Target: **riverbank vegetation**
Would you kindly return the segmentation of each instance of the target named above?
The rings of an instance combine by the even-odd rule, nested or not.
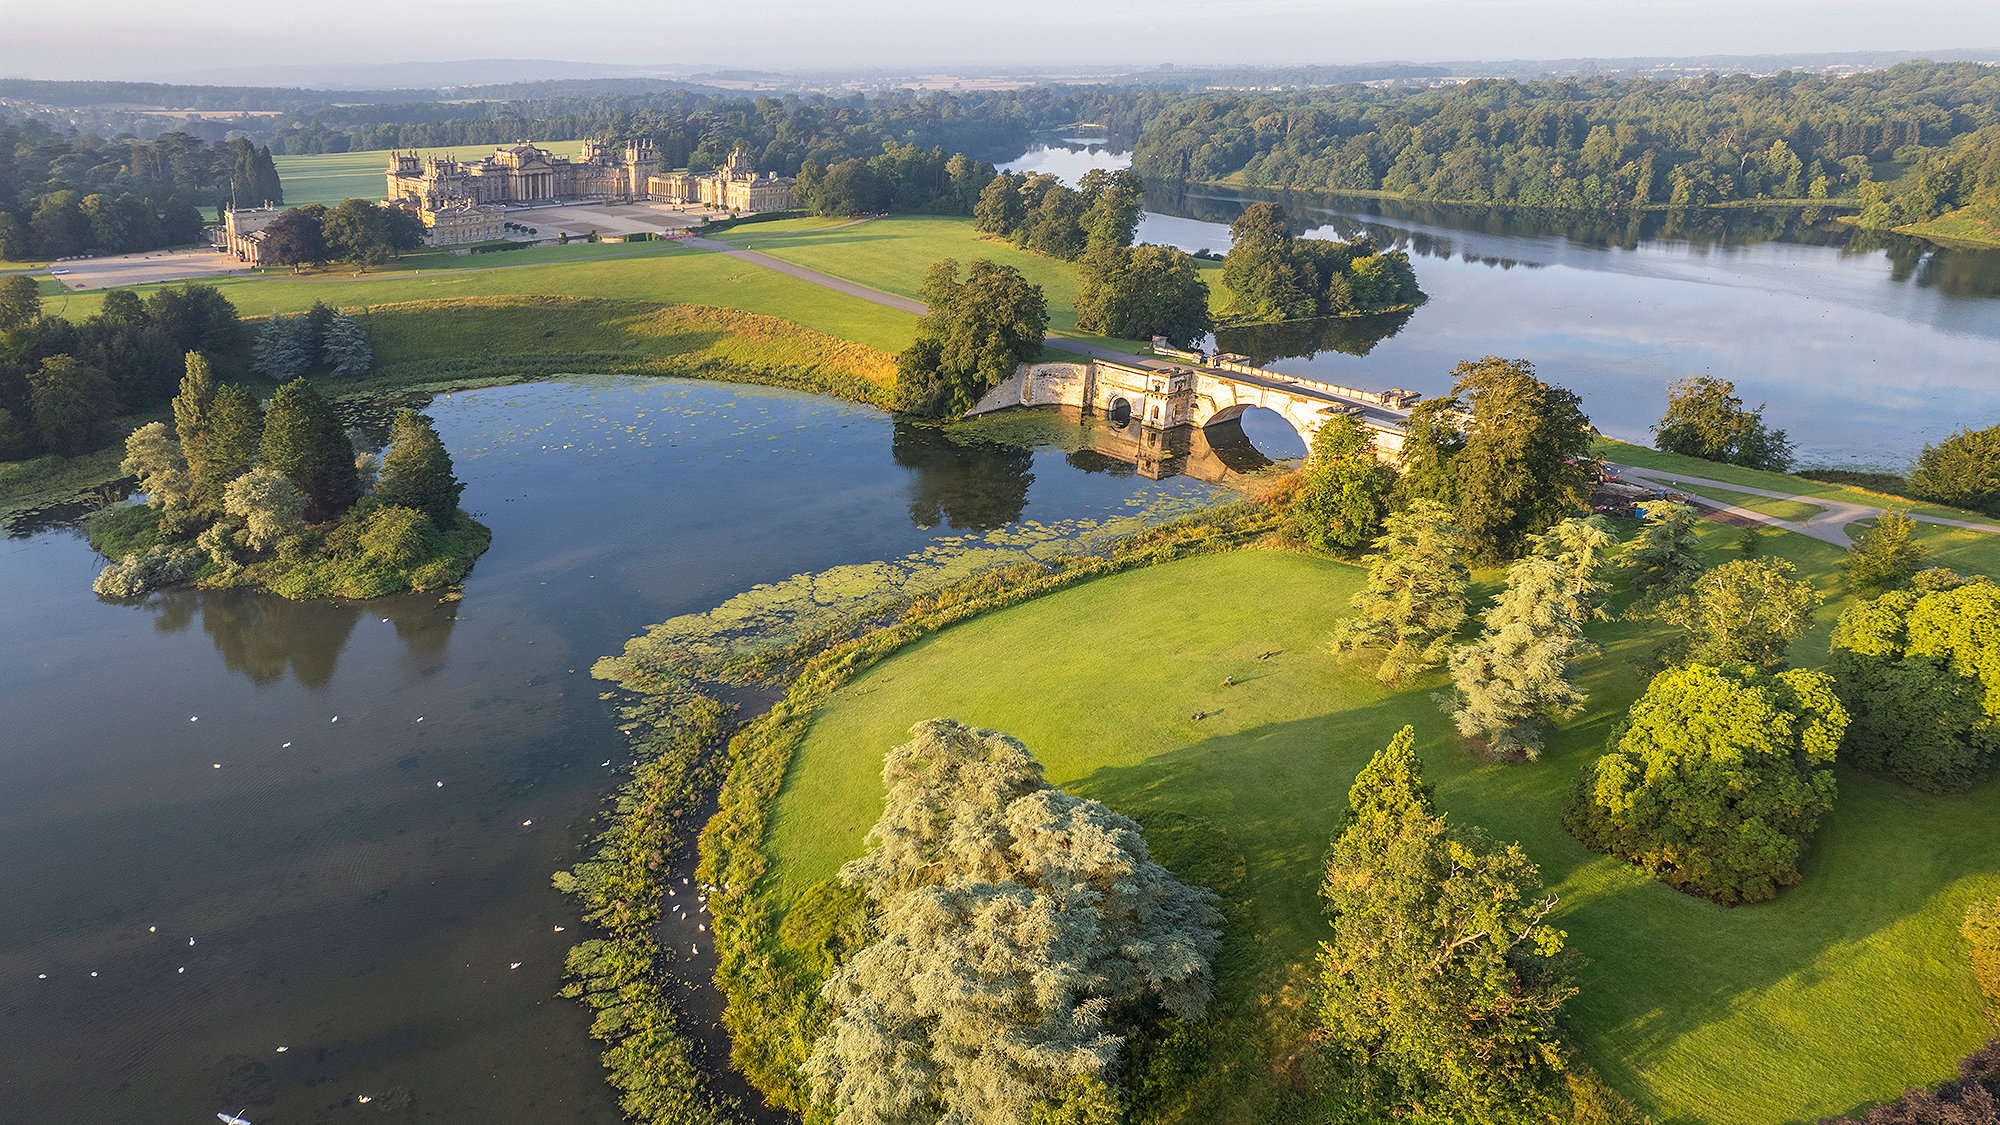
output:
[[[896,357],[895,408],[921,417],[959,419],[975,407],[986,392],[1014,375],[1018,366],[1041,356],[1048,319],[1044,294],[1014,269],[983,258],[972,261],[961,279],[959,262],[947,258],[932,264],[918,293],[928,311],[918,322],[916,341]]]
[[[1912,62],[1876,72],[1837,76],[1709,76],[1692,81],[1590,79],[1533,82],[1483,79],[1436,89],[1341,87],[1264,95],[1214,94],[1190,98],[1161,112],[1134,146],[1133,168],[1152,181],[1211,182],[1576,211],[1670,206],[1697,207],[1763,199],[1854,209],[1864,226],[1888,228],[1929,221],[1960,208],[1982,222],[2000,220],[2000,164],[1991,160],[2000,114],[1991,94],[1993,67],[1981,64]]]

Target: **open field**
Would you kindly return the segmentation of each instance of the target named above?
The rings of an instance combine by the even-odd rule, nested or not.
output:
[[[353,278],[229,278],[216,284],[245,317],[302,311],[318,301],[346,308],[421,300],[555,294],[663,304],[713,305],[775,316],[883,351],[899,351],[913,340],[915,317],[712,253],[668,245],[629,255],[605,253],[592,260],[536,262],[516,267],[513,255],[542,253],[536,249],[453,260],[483,264],[446,272],[400,273]],[[72,296],[62,314],[74,320],[90,315],[103,303],[100,293]],[[476,336],[448,344],[472,354],[482,346]]]
[[[334,205],[349,197],[380,201],[385,195],[385,175],[391,153],[389,149],[329,154],[273,156],[273,162],[279,174],[287,207],[312,203]],[[419,150],[422,156],[449,156],[460,159],[477,159],[493,153],[495,145],[483,144]],[[579,140],[558,142],[536,141],[537,145],[559,156],[578,157],[583,143]]]
[[[1962,797],[1934,798],[1842,770],[1840,800],[1809,854],[1803,883],[1770,903],[1730,910],[1684,896],[1574,842],[1557,821],[1571,784],[1644,683],[1635,663],[1654,643],[1647,626],[1616,622],[1592,630],[1606,650],[1582,669],[1591,708],[1561,731],[1539,763],[1487,764],[1464,754],[1429,695],[1437,679],[1392,690],[1322,652],[1323,637],[1364,577],[1357,567],[1299,556],[1249,550],[1108,577],[974,620],[918,642],[849,682],[817,716],[786,777],[766,843],[775,863],[763,891],[778,906],[855,855],[880,809],[880,755],[918,720],[944,715],[1014,733],[1042,758],[1053,781],[1126,812],[1183,811],[1218,820],[1248,856],[1247,907],[1220,973],[1214,1086],[1230,1088],[1214,1107],[1190,1106],[1188,1120],[1265,1121],[1271,1061],[1302,1031],[1296,1007],[1272,998],[1307,981],[1314,943],[1326,933],[1316,893],[1323,854],[1354,773],[1403,723],[1413,724],[1442,809],[1522,844],[1562,902],[1559,924],[1584,958],[1570,1021],[1585,1058],[1610,1082],[1663,1122],[1772,1125],[1840,1113],[1951,1074],[1954,1061],[1993,1031],[1955,928],[1969,900],[2000,891],[2000,828],[1987,813],[1999,782]],[[1843,594],[1837,549],[1796,535],[1769,533],[1763,549],[1791,560],[1835,599],[1792,655],[1802,667],[1820,663]],[[1936,529],[1924,535],[1949,563],[1995,573],[2000,555],[1973,547],[1977,533]],[[1736,530],[1702,524],[1708,562],[1731,559]]]
[[[1029,281],[1042,287],[1047,301],[1051,333],[1072,337],[1084,342],[1131,353],[1149,350],[1150,344],[1082,334],[1076,327],[1075,303],[1078,291],[1078,266],[1023,252],[1007,242],[980,235],[969,219],[931,216],[902,216],[791,238],[763,238],[755,226],[726,231],[720,240],[901,296],[914,297],[930,264],[947,256],[963,263],[984,257],[1019,270]],[[1220,263],[1198,261],[1211,288],[1211,308],[1220,300]]]

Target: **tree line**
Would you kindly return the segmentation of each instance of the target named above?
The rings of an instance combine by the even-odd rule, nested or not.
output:
[[[64,135],[38,122],[0,123],[0,260],[68,257],[92,252],[125,253],[198,242],[203,231],[203,213],[235,198],[247,206],[283,200],[282,187],[269,150],[240,139],[209,146],[185,133],[169,132],[154,140]]]
[[[1915,62],[1876,72],[1842,76],[1707,77],[1682,81],[1593,78],[1537,82],[1484,79],[1439,89],[1417,90],[1348,86],[1264,96],[1208,95],[1180,101],[1152,121],[1134,149],[1133,167],[1164,182],[1238,180],[1251,186],[1342,192],[1381,192],[1413,198],[1571,210],[1704,205],[1759,198],[1850,202],[1871,226],[1920,220],[1966,205],[1990,220],[2000,215],[2000,106],[1991,65]]]
[[[44,313],[34,279],[18,275],[0,281],[0,459],[15,459],[42,454],[73,455],[96,450],[115,437],[116,419],[122,414],[150,409],[170,400],[183,373],[183,357],[190,352],[232,357],[242,346],[243,332],[234,307],[214,286],[191,284],[159,289],[143,299],[129,290],[108,291],[100,312],[78,323]]]

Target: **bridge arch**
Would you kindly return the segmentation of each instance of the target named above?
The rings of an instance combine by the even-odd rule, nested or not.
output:
[[[1271,461],[1282,461],[1306,457],[1310,447],[1311,434],[1285,412],[1253,403],[1234,403],[1214,412],[1199,427],[1210,445],[1219,451],[1241,449]]]

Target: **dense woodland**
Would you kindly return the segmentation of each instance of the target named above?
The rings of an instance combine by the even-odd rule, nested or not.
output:
[[[1965,205],[1989,219],[2000,218],[2000,67],[1916,62],[1848,77],[1708,77],[1682,81],[1569,80],[1542,82],[1479,80],[1445,88],[1413,91],[1352,86],[1260,96],[1220,95],[1186,99],[1152,120],[1133,152],[1136,170],[1164,181],[1237,180],[1250,186],[1389,193],[1415,198],[1581,210],[1668,204],[1694,206],[1762,198],[1796,200],[1841,197],[1873,210],[1863,214],[1872,226],[1925,219]]]
[[[247,204],[282,201],[282,188],[269,151],[242,139],[210,145],[184,133],[166,133],[154,140],[121,139],[110,142],[94,136],[64,135],[38,122],[0,125],[0,260],[50,259],[97,252],[126,253],[200,241],[205,214],[233,197]]]

